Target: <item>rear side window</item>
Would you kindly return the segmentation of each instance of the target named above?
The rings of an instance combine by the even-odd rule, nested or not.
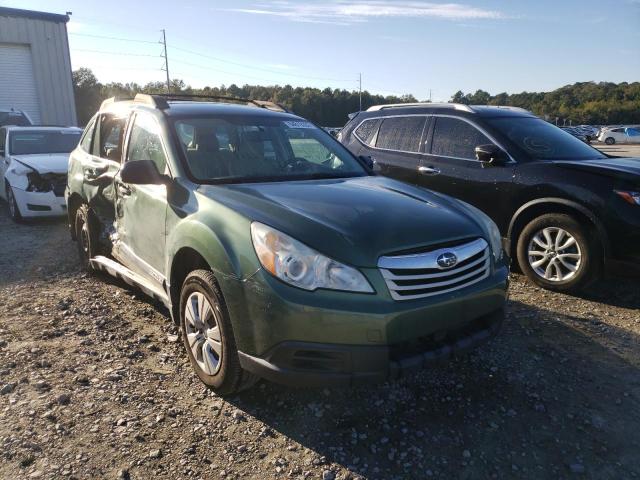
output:
[[[91,152],[91,145],[93,137],[95,124],[95,116],[89,123],[85,130],[85,131],[81,140],[80,145],[83,150],[87,152]]]
[[[455,118],[443,117],[438,117],[435,124],[432,143],[431,153],[434,155],[446,156],[472,160],[476,160],[475,148],[480,145],[493,144],[485,135],[472,125],[464,121]]]
[[[409,116],[405,117],[390,117],[383,120],[379,130],[375,147],[391,150],[410,152],[418,152],[420,148],[420,142],[426,117],[422,116]]]
[[[354,132],[357,138],[364,143],[370,146],[382,120],[380,119],[370,119],[362,122]]]
[[[101,114],[98,130],[98,141],[93,141],[93,155],[119,162],[121,158],[123,142],[124,130],[126,122],[126,117],[119,117],[113,114]]]

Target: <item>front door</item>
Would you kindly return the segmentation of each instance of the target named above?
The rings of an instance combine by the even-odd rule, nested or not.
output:
[[[501,231],[505,231],[512,193],[516,166],[515,161],[502,166],[486,166],[475,157],[475,146],[495,143],[475,125],[468,121],[455,117],[435,115],[425,145],[425,151],[419,171],[419,183],[423,186],[452,196],[474,205],[491,217],[499,226]]]
[[[114,256],[128,268],[159,285],[164,281],[164,268],[166,231],[167,189],[165,185],[131,185],[123,182],[118,174],[115,180],[117,198],[116,203],[116,224],[117,240],[114,246]],[[162,142],[160,128],[156,119],[147,113],[137,113],[133,119],[128,136],[125,159],[126,162],[145,160],[152,160],[156,165],[160,173],[168,173],[166,150]]]

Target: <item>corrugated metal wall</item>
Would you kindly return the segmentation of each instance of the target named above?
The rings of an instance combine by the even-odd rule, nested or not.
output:
[[[38,98],[40,106],[41,122],[45,124],[66,125],[77,125],[71,74],[71,64],[70,60],[66,24],[38,19],[26,18],[0,15],[0,44],[20,45],[29,45],[33,57],[32,61]],[[0,68],[5,67],[0,56]]]

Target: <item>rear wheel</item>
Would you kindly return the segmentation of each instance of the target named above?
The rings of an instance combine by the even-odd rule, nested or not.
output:
[[[517,254],[518,263],[523,273],[536,284],[548,289],[558,291],[576,291],[585,287],[599,278],[602,264],[602,249],[596,235],[591,234],[589,230],[573,217],[565,214],[545,214],[531,221],[523,230],[518,239]]]
[[[77,209],[75,219],[75,230],[80,261],[83,268],[90,272],[94,270],[91,265],[91,259],[97,255],[97,239],[95,230],[92,226],[91,214],[88,205],[84,204]]]
[[[5,188],[9,214],[14,222],[19,223],[22,221],[22,216],[21,214],[11,186],[6,181]]]
[[[257,381],[257,377],[243,370],[240,365],[236,344],[228,312],[225,303],[213,274],[205,270],[196,270],[188,275],[182,286],[180,301],[180,324],[183,341],[191,364],[200,380],[206,385],[220,395],[231,395],[251,386]]]
[[[615,139],[612,137],[607,137],[605,140],[605,144],[610,145],[616,144],[615,143]]]

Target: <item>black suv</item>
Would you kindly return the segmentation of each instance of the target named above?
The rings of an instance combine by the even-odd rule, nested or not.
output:
[[[496,222],[504,239],[507,252],[516,257],[521,270],[538,285],[557,291],[577,290],[598,278],[606,262],[619,261],[638,263],[640,258],[640,159],[610,157],[529,112],[518,108],[425,103],[375,106],[354,116],[337,138],[355,154],[364,157],[382,174],[453,196],[480,208]]]

